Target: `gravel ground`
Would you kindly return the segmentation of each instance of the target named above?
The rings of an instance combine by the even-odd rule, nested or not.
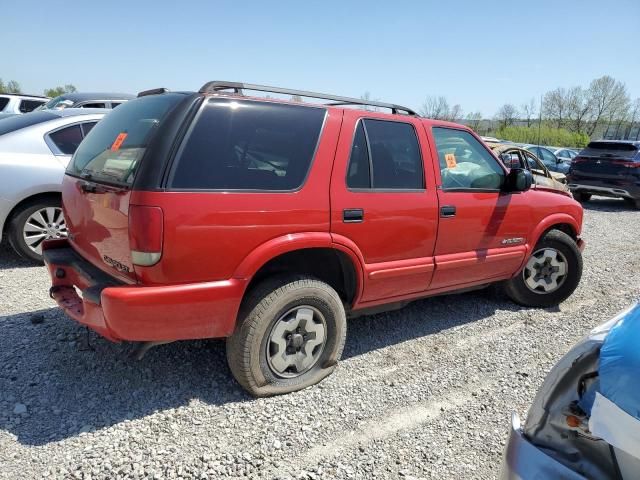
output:
[[[85,331],[62,315],[47,296],[49,282],[44,269],[21,262],[5,247],[0,250],[0,479],[61,478],[311,478],[435,478],[439,479],[496,478],[512,409],[524,414],[549,368],[590,329],[613,315],[640,296],[640,251],[636,248],[640,212],[628,210],[620,201],[599,199],[586,205],[584,235],[586,242],[583,280],[575,294],[558,308],[543,310],[517,308],[494,289],[415,302],[401,311],[350,320],[344,359],[334,374],[318,386],[291,395],[257,400],[250,397],[230,378],[221,341],[182,342],[155,348],[140,362],[127,359],[128,346],[112,344],[91,334],[89,351],[84,345]]]

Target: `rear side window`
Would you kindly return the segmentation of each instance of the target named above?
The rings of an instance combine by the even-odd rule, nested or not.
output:
[[[104,117],[89,133],[76,152],[67,169],[67,173],[88,178],[92,180],[131,186],[137,168],[156,129],[163,119],[184,96],[180,94],[164,94],[144,97],[128,102]]]
[[[5,97],[0,97],[0,112],[7,106],[9,102],[9,98]]]
[[[73,155],[82,141],[83,137],[80,125],[73,125],[56,131],[49,134],[49,137],[58,148],[63,155]]]
[[[263,102],[211,99],[204,107],[182,146],[170,184],[175,189],[216,190],[258,190],[283,191],[297,189],[302,185],[312,162],[326,113],[325,109],[313,107]]]
[[[504,177],[504,171],[499,165],[497,161],[483,146],[476,138],[467,131],[440,127],[434,127],[433,131],[439,159],[442,181],[442,188],[446,190],[497,190],[501,188]]]
[[[424,178],[421,154],[416,134],[412,125],[407,123],[369,119],[364,119],[359,122],[357,127],[349,163],[347,175],[347,187],[352,188],[361,188],[415,190],[424,189]]]

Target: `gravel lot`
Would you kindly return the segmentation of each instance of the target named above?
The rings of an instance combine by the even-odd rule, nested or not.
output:
[[[256,400],[245,394],[229,375],[222,341],[181,342],[152,349],[140,363],[126,358],[129,346],[112,344],[91,334],[92,351],[83,347],[84,331],[61,314],[47,295],[49,283],[44,267],[34,267],[19,260],[5,247],[0,249],[0,478],[201,478],[436,478],[440,479],[495,478],[498,469],[512,409],[524,414],[547,371],[581,336],[640,296],[640,253],[637,240],[640,212],[630,210],[619,200],[596,199],[586,205],[584,235],[587,245],[582,285],[560,308],[541,310],[517,308],[494,289],[419,301],[399,311],[351,320],[344,358],[336,372],[320,385],[288,396]]]

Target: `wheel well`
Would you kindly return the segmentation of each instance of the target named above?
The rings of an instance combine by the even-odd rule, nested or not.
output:
[[[574,241],[578,239],[577,234],[573,227],[569,224],[563,223],[565,224],[557,224],[552,226],[545,231],[541,237],[541,238],[549,232],[549,231],[554,230],[558,230],[563,232],[570,236]]]
[[[47,199],[54,199],[61,200],[61,192],[44,192],[46,193],[41,193],[30,196],[22,200],[14,206],[7,216],[3,228],[3,234],[7,232],[8,226],[13,218],[25,205],[39,201],[43,201]]]
[[[269,276],[285,273],[311,275],[333,287],[347,305],[351,305],[356,295],[357,284],[356,271],[350,258],[341,251],[329,248],[308,248],[285,253],[273,258],[265,264],[256,272],[247,288],[247,292]]]

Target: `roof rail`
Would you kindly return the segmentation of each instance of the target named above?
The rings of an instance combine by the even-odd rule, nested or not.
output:
[[[158,88],[142,91],[137,94],[137,98],[142,97],[150,95],[161,94],[169,92],[168,88],[161,87],[159,88]]]
[[[352,105],[371,106],[390,109],[393,114],[401,112],[410,115],[417,116],[416,112],[409,108],[394,104],[348,97],[285,88],[235,82],[221,81],[209,81],[200,88],[199,93],[212,93],[227,90],[232,90],[237,94],[243,94],[242,90],[249,90],[289,95],[296,96],[329,100],[336,102],[328,105]]]

